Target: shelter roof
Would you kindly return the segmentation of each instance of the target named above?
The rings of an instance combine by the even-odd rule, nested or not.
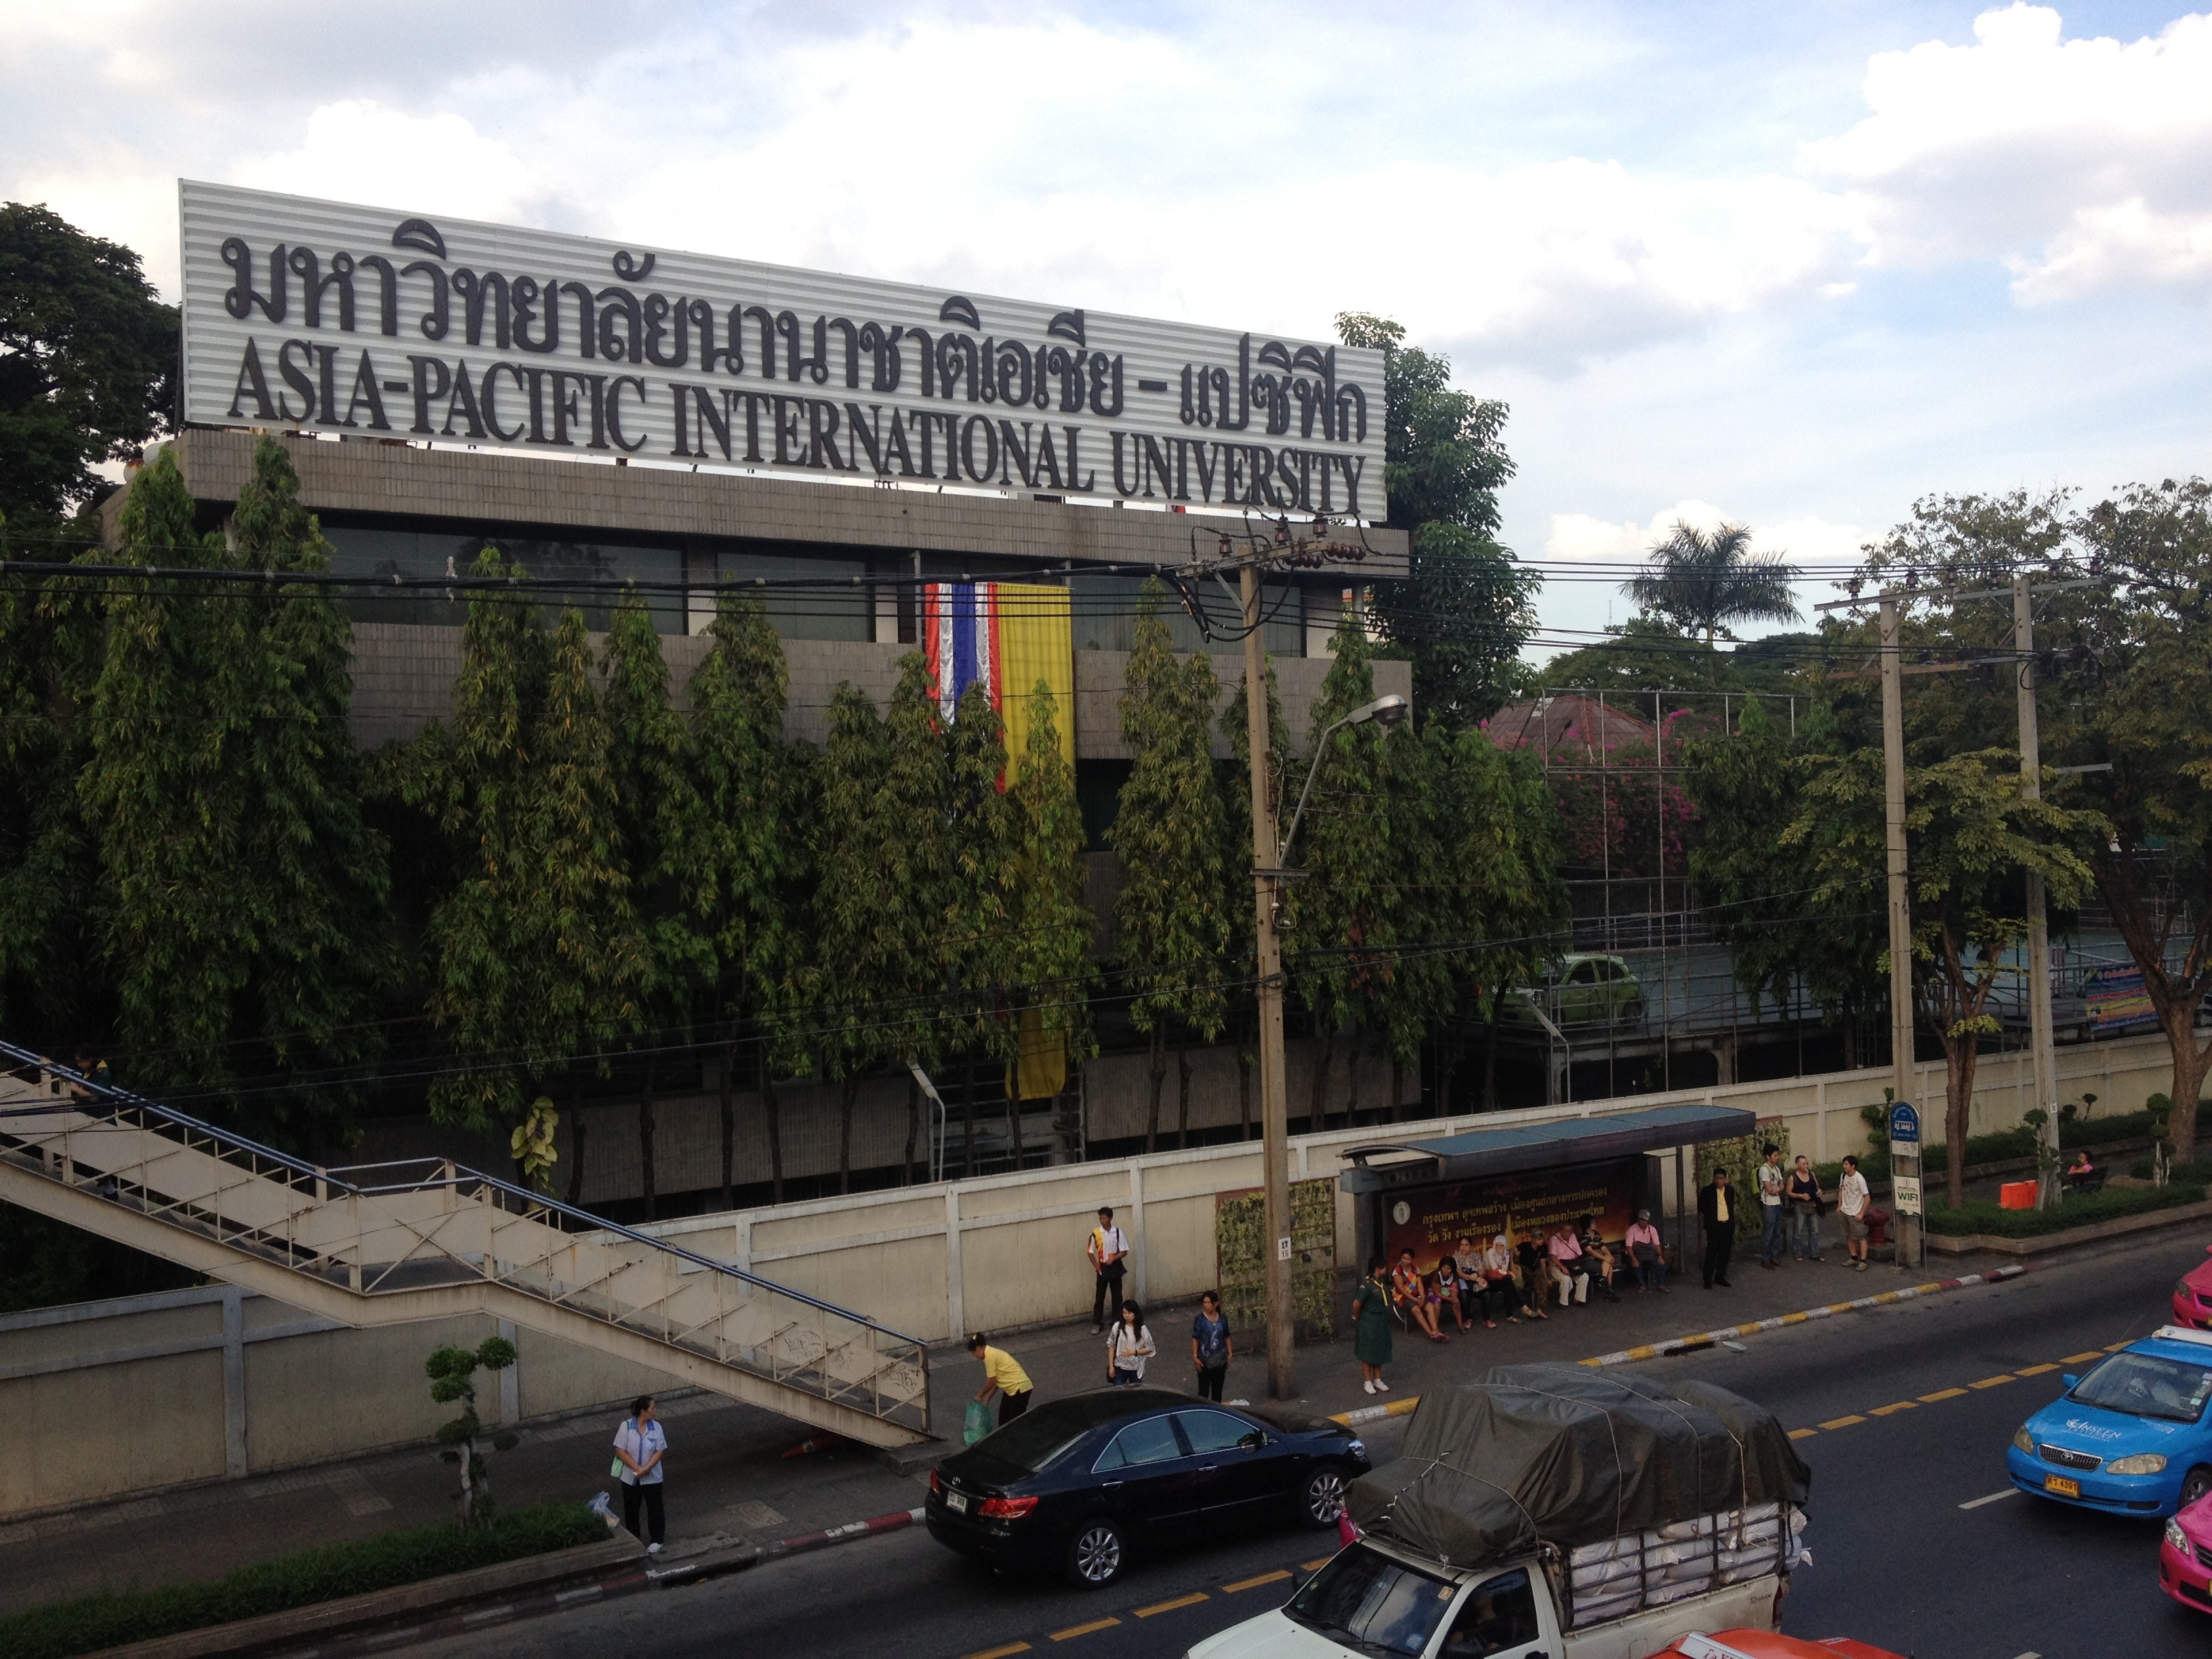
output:
[[[1600,1162],[1644,1152],[1749,1135],[1756,1130],[1756,1115],[1748,1109],[1692,1103],[1484,1129],[1443,1138],[1355,1148],[1347,1154],[1353,1166],[1339,1178],[1344,1190],[1355,1194],[1510,1174],[1571,1164]]]

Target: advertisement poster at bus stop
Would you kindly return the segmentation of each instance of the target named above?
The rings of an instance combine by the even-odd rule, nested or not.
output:
[[[1500,1232],[1541,1237],[1561,1222],[1577,1224],[1583,1214],[1594,1215],[1601,1237],[1620,1240],[1634,1218],[1639,1160],[1632,1158],[1449,1184],[1385,1197],[1387,1249],[1393,1265],[1403,1249],[1412,1248],[1419,1269],[1430,1272],[1463,1235],[1483,1245]]]

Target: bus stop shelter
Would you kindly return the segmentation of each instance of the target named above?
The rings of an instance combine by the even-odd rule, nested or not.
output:
[[[1674,1215],[1678,1263],[1689,1261],[1689,1149],[1707,1142],[1749,1136],[1756,1131],[1755,1114],[1741,1109],[1687,1103],[1474,1131],[1437,1139],[1354,1148],[1339,1184],[1355,1201],[1359,1264],[1412,1248],[1421,1271],[1430,1272],[1462,1235],[1484,1244],[1497,1234],[1542,1236],[1559,1223],[1592,1215],[1603,1238],[1620,1240],[1640,1208]],[[1666,1153],[1675,1152],[1674,1203],[1665,1201]]]

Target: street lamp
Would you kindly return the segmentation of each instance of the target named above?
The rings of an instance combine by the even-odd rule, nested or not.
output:
[[[1389,728],[1402,723],[1411,713],[1407,698],[1392,692],[1354,709],[1324,729],[1316,744],[1314,757],[1289,829],[1284,836],[1278,853],[1278,870],[1287,866],[1289,851],[1316,777],[1321,770],[1328,738],[1341,728],[1376,721]]]

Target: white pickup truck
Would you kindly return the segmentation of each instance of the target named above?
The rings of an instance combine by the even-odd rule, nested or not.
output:
[[[1810,1475],[1771,1413],[1723,1389],[1692,1381],[1669,1386],[1633,1373],[1542,1364],[1492,1368],[1477,1380],[1425,1392],[1399,1457],[1353,1482],[1348,1508],[1363,1534],[1322,1567],[1284,1606],[1199,1643],[1186,1659],[1644,1659],[1698,1632],[1778,1632],[1790,1571],[1800,1562]]]
[[[1631,1557],[1619,1547],[1607,1561],[1571,1562],[1550,1547],[1474,1567],[1455,1567],[1384,1538],[1366,1537],[1337,1554],[1281,1607],[1222,1632],[1189,1649],[1188,1659],[1644,1659],[1680,1636],[1731,1628],[1778,1631],[1792,1542],[1764,1546],[1766,1562],[1720,1565],[1733,1551],[1705,1556],[1713,1569],[1699,1579],[1654,1577],[1650,1592],[1607,1594],[1614,1584],[1642,1579],[1641,1571],[1607,1582],[1596,1575]],[[1738,1530],[1774,1534],[1771,1514]]]

